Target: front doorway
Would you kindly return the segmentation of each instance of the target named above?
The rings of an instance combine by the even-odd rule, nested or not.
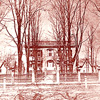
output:
[[[52,60],[48,60],[47,63],[47,70],[54,70],[54,61]]]

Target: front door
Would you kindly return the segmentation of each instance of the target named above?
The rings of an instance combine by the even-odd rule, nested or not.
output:
[[[53,70],[54,68],[54,64],[53,60],[48,60],[47,63],[47,70]]]

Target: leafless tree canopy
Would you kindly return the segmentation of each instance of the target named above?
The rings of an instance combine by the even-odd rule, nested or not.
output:
[[[65,41],[66,42],[67,40],[67,48],[64,47],[63,49],[63,53],[68,49],[67,55],[69,56],[67,57],[66,58],[68,61],[68,65],[70,69],[70,72],[74,71],[73,70],[73,65],[76,60],[76,66],[79,66],[77,65],[78,63],[78,55],[80,51],[82,43],[83,35],[87,26],[87,24],[85,20],[85,16],[87,5],[88,7],[89,0],[84,0],[86,1],[80,0],[59,0],[57,1],[52,1],[51,6],[52,4],[52,9],[53,13],[50,13],[50,20],[52,24],[53,28],[53,31],[55,39],[59,42],[63,41],[63,45],[66,45]],[[75,49],[74,54],[72,54],[72,41],[75,41],[74,42]],[[73,40],[71,39],[73,38]]]
[[[5,28],[8,34],[12,40],[16,45],[18,54],[18,70],[19,74],[21,74],[22,64],[23,46],[28,47],[26,48],[25,48],[27,63],[27,73],[29,73],[29,65],[30,67],[29,61],[30,49],[30,45],[35,47],[33,47],[33,48],[35,60],[37,61],[37,55],[36,57],[38,42],[40,40],[41,32],[41,23],[42,17],[41,19],[42,11],[45,11],[44,6],[48,4],[49,2],[50,10],[48,11],[49,13],[49,20],[51,23],[53,33],[53,37],[58,43],[59,44],[58,53],[60,63],[59,63],[61,70],[66,69],[66,72],[68,68],[70,72],[73,72],[73,66],[76,65],[76,70],[78,70],[79,59],[79,55],[82,45],[83,41],[84,43],[83,37],[86,33],[87,27],[90,23],[89,22],[86,15],[87,14],[89,10],[87,10],[89,4],[92,4],[92,7],[94,7],[96,11],[95,13],[99,18],[100,9],[100,5],[98,0],[92,1],[94,0],[55,0],[45,1],[45,2],[41,0],[1,0],[0,5],[0,32]],[[12,24],[14,32],[12,34],[12,32],[9,28],[8,23]],[[92,54],[93,50],[93,46],[91,41],[91,55],[94,55]],[[91,33],[86,40],[85,38],[85,41],[89,40],[92,41],[90,38]],[[35,64],[35,68],[33,69],[37,70],[37,62]],[[93,63],[92,56],[91,57],[91,65]],[[94,34],[95,30],[93,33]]]

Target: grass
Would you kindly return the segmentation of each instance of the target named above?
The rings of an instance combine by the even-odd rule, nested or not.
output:
[[[100,100],[99,97],[100,99],[100,85],[98,84],[89,84],[87,88],[87,90],[84,85],[85,84],[68,84],[52,85],[40,85],[29,84],[25,85],[7,85],[5,91],[1,85],[0,88],[0,100]]]

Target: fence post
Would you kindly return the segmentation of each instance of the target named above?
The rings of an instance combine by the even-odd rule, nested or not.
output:
[[[56,72],[57,76],[56,74],[57,80],[58,85],[59,83],[59,67],[57,67],[57,74]]]
[[[35,81],[35,77],[34,70],[32,67],[32,83],[36,82]]]
[[[12,70],[12,74],[11,83],[14,84],[14,72]]]
[[[79,68],[78,70],[78,82],[80,82],[81,81],[80,70]]]
[[[87,77],[85,75],[85,87],[87,90]]]
[[[100,66],[98,66],[98,80],[100,83]]]
[[[6,77],[4,77],[3,82],[3,88],[5,91],[6,87]]]

